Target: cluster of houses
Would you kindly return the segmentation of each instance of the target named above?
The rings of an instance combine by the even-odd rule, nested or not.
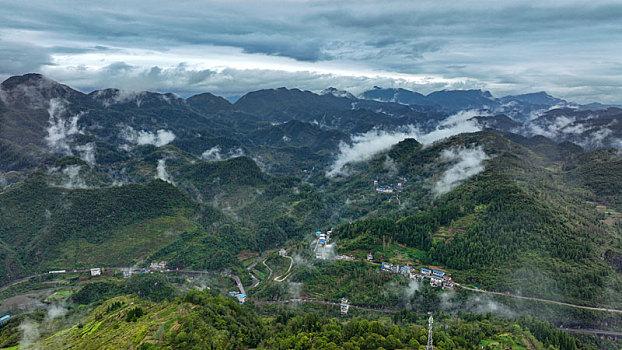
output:
[[[326,260],[328,257],[327,250],[326,252],[326,247],[330,238],[330,234],[332,233],[332,230],[328,230],[325,234],[321,231],[316,231],[316,236],[318,239],[315,248],[316,259]]]
[[[322,246],[326,245],[327,244],[330,237],[330,235],[332,232],[332,230],[328,230],[325,234],[321,231],[316,231],[316,236],[318,239],[318,244]]]
[[[151,262],[148,268],[137,269],[131,268],[126,268],[122,269],[123,276],[124,278],[128,278],[132,276],[134,274],[138,274],[151,273],[154,271],[158,271],[162,272],[166,269],[167,261],[161,261],[159,262]]]
[[[376,192],[381,193],[391,194],[395,192],[395,191],[400,192],[403,190],[403,186],[402,182],[398,182],[397,186],[395,188],[390,185],[383,185],[379,186],[379,184],[378,180],[374,180],[374,187]],[[406,178],[403,178],[403,181],[406,181]]]
[[[390,186],[379,186],[375,188],[376,192],[381,193],[383,193],[390,194],[394,192],[394,189]]]
[[[443,271],[425,268],[421,268],[418,272],[414,267],[394,265],[390,263],[383,262],[380,270],[391,273],[401,274],[413,280],[417,280],[424,281],[426,278],[430,280],[431,287],[454,288],[454,283],[450,277]]]

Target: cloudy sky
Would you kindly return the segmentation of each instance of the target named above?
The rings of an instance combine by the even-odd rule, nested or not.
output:
[[[557,96],[579,102],[599,101],[609,103],[622,103],[622,1],[585,1],[441,1],[299,1],[132,1],[0,0],[0,79],[29,72],[40,72],[54,79],[86,92],[105,87],[115,87],[128,90],[172,91],[184,96],[206,91],[226,96],[237,96],[251,90],[284,86],[318,91],[331,86],[357,93],[376,85],[387,87],[403,87],[426,93],[441,89],[483,88],[497,95],[545,90]]]

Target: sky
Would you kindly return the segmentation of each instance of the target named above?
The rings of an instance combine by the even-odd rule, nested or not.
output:
[[[622,103],[622,1],[520,1],[490,0],[326,1],[136,1],[0,0],[0,79],[35,71],[85,92],[110,87],[126,90],[146,90],[176,93],[184,97],[207,91],[227,97],[239,96],[249,91],[282,86],[317,91],[331,86],[358,94],[374,86],[406,88],[424,93],[445,89],[486,89],[496,96],[541,91],[579,103],[593,102]]]

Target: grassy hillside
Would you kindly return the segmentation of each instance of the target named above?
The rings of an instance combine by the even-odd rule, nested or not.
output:
[[[48,185],[43,175],[37,175],[20,184],[14,186],[0,194],[0,238],[7,256],[4,262],[3,280],[10,280],[20,275],[56,269],[86,268],[94,265],[125,266],[136,262],[176,239],[183,232],[199,230],[200,226],[195,218],[199,213],[205,223],[215,223],[222,219],[222,215],[216,210],[205,207],[201,209],[182,193],[169,184],[159,180],[143,185],[137,185],[79,190],[70,190]]]
[[[371,320],[340,316],[328,310],[266,310],[269,314],[258,313],[252,305],[240,306],[231,299],[216,296],[212,293],[192,291],[177,300],[155,302],[130,295],[112,297],[85,313],[74,310],[52,319],[40,313],[36,313],[12,319],[0,331],[0,347],[5,348],[18,345],[60,349],[95,349],[110,348],[149,349],[192,349],[196,348],[225,349],[255,348],[260,349],[418,349],[427,343],[427,317],[405,312],[398,314],[391,318],[370,314]],[[579,349],[579,342],[545,322],[528,317],[512,320],[497,319],[490,316],[464,315],[455,319],[437,315],[433,334],[435,347],[448,350],[455,349]],[[28,324],[30,337],[24,337],[25,325],[18,331],[18,324]],[[316,313],[325,313],[324,318]]]

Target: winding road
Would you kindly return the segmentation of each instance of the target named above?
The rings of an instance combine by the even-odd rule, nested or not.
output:
[[[610,331],[605,330],[589,329],[583,329],[563,328],[561,327],[557,329],[559,329],[563,331],[571,333],[588,334],[603,335],[607,336],[622,337],[622,332]]]
[[[542,302],[575,308],[596,311],[622,313],[621,309],[587,306],[568,303],[547,299],[523,296],[472,288],[460,284],[456,284],[457,287],[474,292],[508,297],[518,299]],[[239,277],[230,273],[198,270],[173,270],[167,269],[160,272],[169,273],[205,274],[226,276],[233,279],[242,295],[247,293]],[[308,303],[335,306],[340,308],[340,303],[319,300],[307,299],[298,299],[294,298],[280,301],[255,301],[256,304],[285,304]],[[560,330],[571,333],[590,334],[617,337],[622,337],[622,332],[593,329],[587,329],[565,328],[559,327]],[[49,272],[16,279],[0,287],[0,293],[17,284],[28,281],[35,278],[49,275]],[[402,311],[396,309],[367,307],[354,305],[350,305],[351,308],[368,311],[379,312],[392,314]],[[283,282],[290,276],[293,265],[293,258],[289,256],[283,256],[290,259],[290,265],[285,274],[274,278],[275,282]],[[64,273],[88,273],[91,269],[82,269],[80,270],[68,270]],[[120,271],[130,269],[126,267],[107,267],[106,270],[113,270]],[[262,262],[270,272],[267,280],[272,276],[273,270],[266,264],[265,259]],[[254,283],[252,287],[258,285]]]
[[[269,280],[273,273],[273,270],[267,265],[265,261],[266,261],[265,258],[262,262],[265,267],[269,270],[269,274],[267,278],[265,278]]]
[[[530,297],[522,296],[500,292],[488,291],[480,289],[476,289],[458,284],[455,284],[460,288],[476,292],[488,294],[508,297],[518,299],[536,301],[576,308],[588,310],[610,312],[618,313],[622,313],[622,310],[618,309],[601,307],[586,306],[574,304],[547,299],[545,299],[534,297]]]
[[[292,269],[293,265],[293,258],[285,255],[284,257],[290,259],[290,264],[288,270],[282,275],[274,278],[274,281],[278,282],[282,282],[286,280],[289,277],[291,269]]]

